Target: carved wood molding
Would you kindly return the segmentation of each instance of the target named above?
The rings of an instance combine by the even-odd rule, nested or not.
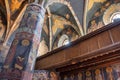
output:
[[[120,62],[119,57],[120,59],[120,49],[117,51],[115,51],[108,54],[106,54],[103,56],[99,56],[95,58],[89,59],[85,61],[77,63],[78,64],[73,64],[66,66],[57,68],[55,69],[59,72],[62,72],[74,70],[81,69],[88,69],[90,67],[94,66],[98,67],[101,66],[99,67],[104,66],[108,66],[112,64],[116,64]]]
[[[48,53],[48,54],[42,56],[37,59],[36,69],[47,69],[56,68],[60,68],[68,66],[68,67],[70,66],[77,65],[79,66],[79,64],[84,63],[85,63],[84,66],[87,66],[86,61],[88,62],[92,60],[97,60],[97,58],[102,57],[104,57],[106,54],[109,61],[110,60],[117,57],[113,57],[115,56],[113,55],[110,57],[108,56],[115,52],[119,51],[120,49],[120,38],[115,35],[119,35],[119,31],[120,27],[119,25],[120,23],[115,23],[117,24],[110,24],[107,26],[100,29],[98,30],[100,31],[96,31],[89,34],[80,38],[80,39],[72,43],[68,46],[64,46]],[[95,44],[97,43],[100,45],[102,45],[101,47],[99,46],[99,48],[95,48],[97,44]],[[98,64],[93,62],[92,62],[88,63],[91,65],[91,64],[93,65]],[[90,50],[86,50],[87,48],[85,47],[89,47],[90,48]],[[74,67],[75,68],[70,68],[71,69],[75,69],[79,67]],[[93,36],[99,36],[96,38]],[[109,37],[104,39],[103,39],[104,37]],[[95,47],[89,45],[93,45],[96,45],[94,46]],[[92,39],[92,44],[90,44],[91,42]],[[90,47],[93,47],[92,50]],[[50,59],[55,59],[55,61],[53,60]],[[98,38],[99,41],[98,42],[97,41]],[[87,45],[88,45],[90,46],[84,46]],[[102,60],[100,61],[105,61],[103,60]],[[107,32],[107,36],[106,34]],[[96,43],[93,43],[95,42],[96,42]],[[104,45],[102,44],[106,44]],[[107,60],[106,58],[105,60]],[[85,44],[82,44],[83,43]],[[119,54],[118,55],[119,57]]]

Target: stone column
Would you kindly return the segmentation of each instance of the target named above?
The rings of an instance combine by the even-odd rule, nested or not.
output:
[[[32,4],[28,5],[18,29],[15,37],[12,43],[7,56],[5,61],[4,64],[2,72],[0,74],[0,79],[18,80],[32,80],[32,78],[34,67],[35,62],[37,54],[38,46],[40,42],[41,34],[41,32],[43,24],[44,19],[45,11],[43,7],[37,4]]]

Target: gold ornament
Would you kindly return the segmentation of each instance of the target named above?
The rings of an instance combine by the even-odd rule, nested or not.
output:
[[[22,45],[25,46],[29,46],[30,43],[28,39],[27,41],[26,39],[22,41]]]
[[[96,69],[95,73],[96,75],[100,74],[100,70],[98,69]]]
[[[91,72],[89,71],[87,71],[86,74],[86,76],[91,76]]]
[[[111,67],[107,67],[106,70],[106,72],[110,73],[109,72],[111,73],[112,72],[112,68]]]

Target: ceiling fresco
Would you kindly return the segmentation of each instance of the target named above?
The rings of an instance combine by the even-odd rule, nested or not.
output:
[[[26,6],[30,3],[35,2],[41,4],[45,7],[46,11],[46,15],[43,28],[42,34],[42,38],[41,40],[42,44],[44,43],[47,50],[45,51],[48,51],[57,48],[58,43],[61,36],[65,34],[66,35],[69,37],[70,41],[73,41],[99,28],[109,23],[111,21],[108,21],[108,20],[113,13],[114,12],[117,11],[118,13],[119,9],[119,4],[120,0],[80,0],[81,1],[77,0],[0,0],[0,39],[0,43],[3,44],[3,43],[6,44],[8,43],[10,47],[10,45],[14,37],[14,35],[16,32],[25,10],[26,10]],[[71,32],[71,34],[67,35],[67,30]],[[113,10],[113,8],[116,8],[116,10]],[[112,6],[112,7],[109,6],[113,5]],[[111,12],[112,9],[113,12]],[[108,14],[110,15],[105,15]],[[76,6],[75,4],[76,2]],[[116,7],[117,5],[117,9]],[[80,3],[77,3],[78,2]],[[94,28],[95,27],[97,28]],[[73,37],[70,37],[71,36]]]
[[[88,5],[87,9],[88,11],[93,8],[95,3],[103,3],[107,0],[88,0]]]
[[[25,4],[27,4],[27,1],[25,0],[9,0],[10,12],[12,17],[10,18],[13,20],[15,20],[18,15]]]
[[[26,0],[19,0],[21,1],[17,0],[10,0],[10,4],[9,2],[10,6],[11,13],[13,13],[18,10],[21,6],[23,2],[24,1]]]
[[[84,14],[85,14],[84,17],[84,26],[85,30],[87,30],[88,24],[92,17],[93,14],[94,16],[94,14],[102,5],[106,0],[86,0],[86,4],[85,2],[86,6],[84,7],[86,7],[84,11],[85,11]]]
[[[106,1],[102,4],[101,8],[100,6],[98,10],[97,8],[97,10],[92,16],[90,22],[89,20],[88,29],[88,33],[100,28],[104,26],[104,25],[108,25],[106,24],[112,23],[111,20],[112,13],[113,14],[117,12],[119,12],[120,8],[119,7],[119,3],[120,1],[118,0],[108,0],[110,1]]]
[[[77,25],[76,21],[75,21],[74,17],[69,9],[66,5],[59,3],[55,3],[49,6],[50,8],[51,13],[54,14],[58,15],[63,17],[72,23],[76,25]]]

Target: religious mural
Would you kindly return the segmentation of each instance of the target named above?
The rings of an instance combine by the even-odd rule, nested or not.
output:
[[[38,46],[40,42],[42,28],[43,24],[44,14],[44,8],[40,6],[35,4],[32,4],[28,6],[21,22],[21,24],[20,24],[18,29],[17,30],[17,34],[16,32],[15,37],[12,43],[8,53],[5,61],[4,64],[2,71],[0,74],[0,79],[2,78],[11,79],[11,78],[15,80],[15,78],[20,78],[16,80],[26,79],[24,80],[30,80],[32,77],[32,72],[34,68],[35,61],[37,54]]]
[[[95,80],[103,80],[102,74],[100,69],[96,69],[95,72]]]
[[[38,57],[45,54],[49,51],[49,36],[50,32],[49,34],[48,23],[48,15],[46,13],[43,26],[42,31],[40,43],[39,45],[37,57]]]
[[[120,65],[114,65],[112,66],[105,67],[101,68],[98,68],[90,70],[86,70],[85,72],[85,70],[77,72],[79,71],[76,72],[78,73],[71,73],[70,71],[70,74],[63,74],[65,75],[61,74],[62,75],[62,79],[60,80],[120,80]]]
[[[67,14],[66,17],[66,18],[56,15],[53,14],[52,17],[52,28],[53,36],[57,36],[55,35],[60,34],[58,33],[67,27],[64,25],[71,25],[71,27],[73,27],[77,32],[77,26],[76,26],[73,24],[71,24],[73,23],[68,20],[70,17],[69,16],[71,15]],[[76,28],[75,29],[75,27],[76,27]]]
[[[49,50],[48,51],[48,46],[46,42],[46,40],[43,36],[41,39],[42,39],[39,45],[38,54],[37,55],[38,57],[43,55],[47,53]],[[48,38],[47,37],[47,39],[48,39]]]
[[[33,75],[33,79],[31,80],[49,80],[49,72],[45,70],[37,70],[39,71],[35,70]]]
[[[72,27],[71,25],[64,25],[65,28],[58,34],[54,42],[53,47],[54,48],[60,47],[68,43],[69,42],[73,41],[77,39],[78,39],[79,35]],[[67,43],[64,43],[65,42]]]
[[[18,29],[13,34],[15,35],[11,35],[11,39],[10,40],[14,42],[10,42],[9,46],[11,45],[10,49],[7,56],[6,60],[3,59],[5,59],[5,55],[1,54],[6,52],[2,52],[1,47],[0,50],[0,78],[2,77],[10,79],[12,75],[13,80],[20,80],[22,76],[23,77],[27,76],[28,77],[23,80],[32,80],[30,79],[32,75],[29,75],[29,73],[33,74],[33,80],[58,80],[58,77],[56,73],[55,72],[51,72],[44,70],[33,71],[34,69],[35,61],[37,56],[39,56],[43,55],[49,51],[49,40],[50,34],[48,22],[47,17],[45,17],[45,21],[44,18],[44,12],[45,12],[42,7],[38,6],[39,5],[31,4],[27,9]],[[53,37],[52,43],[53,49],[55,49],[64,45],[65,45],[64,41],[73,41],[79,38],[80,34],[79,35],[80,32],[77,26],[72,23],[69,19],[71,16],[68,14],[63,16],[67,16],[65,18],[57,15],[56,14],[52,14],[51,20],[52,26],[50,26],[52,29],[52,39]],[[61,80],[120,80],[120,65],[112,65],[114,66],[110,66],[92,69],[77,71],[77,73],[61,74]],[[88,32],[91,32],[99,28],[104,26],[105,24],[104,19],[103,21],[104,14],[109,7],[114,4],[116,5],[116,4],[120,2],[120,0],[92,0],[90,4],[89,5],[89,11],[92,7],[94,2],[99,2],[103,3],[100,9],[97,10],[90,21],[88,27]],[[10,5],[10,9],[12,14],[16,13],[22,6],[25,0],[9,0],[11,4]],[[6,31],[6,28],[3,23],[4,23],[5,20],[2,20],[1,15],[0,13],[0,43],[4,41],[4,35]],[[43,21],[44,21],[44,25],[43,26]],[[5,62],[3,65],[4,60],[5,61]],[[34,0],[30,0],[32,1]]]
[[[43,70],[35,70],[33,75],[33,79],[31,80],[58,80],[58,77],[56,73],[51,71]]]
[[[51,71],[49,75],[50,79],[51,80],[59,80],[58,74],[55,72]]]
[[[25,69],[25,65],[27,64],[28,58],[29,53],[32,46],[32,44],[31,46],[32,42],[26,39],[22,39],[20,40],[14,40],[14,43],[12,44],[16,45],[17,43],[16,50],[17,55],[16,53],[15,56],[13,60],[13,64],[12,62],[11,66],[16,69],[23,70]]]
[[[11,5],[10,6],[11,12],[13,12],[20,8],[21,5],[24,0],[11,0]]]
[[[115,4],[115,5],[119,3],[120,1],[118,0],[109,0],[105,1],[101,7],[96,11],[89,22],[88,27],[88,33],[100,28],[104,26],[105,25],[109,24],[110,22],[111,24],[110,20],[110,16],[109,19],[109,20],[104,17],[104,16],[106,13],[106,12],[109,8],[110,7]],[[117,9],[117,7],[113,7],[115,8],[110,9],[106,16],[108,16],[109,13],[114,12],[115,9]],[[106,21],[105,20],[109,21],[109,23],[106,24]],[[119,8],[118,11],[120,10]]]

